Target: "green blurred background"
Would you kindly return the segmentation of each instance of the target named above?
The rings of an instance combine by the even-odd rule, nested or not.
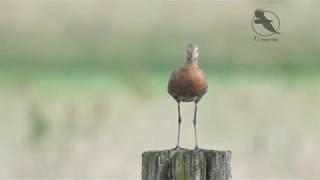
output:
[[[200,65],[209,80],[209,91],[199,104],[199,141],[201,148],[231,150],[233,154],[232,161],[233,178],[255,179],[260,178],[320,178],[320,145],[319,141],[320,115],[320,62],[319,5],[317,1],[301,2],[280,1],[174,2],[122,2],[28,1],[10,2],[0,1],[0,178],[79,178],[140,179],[141,152],[148,150],[173,148],[176,142],[177,124],[176,103],[167,93],[167,82],[172,71],[184,63],[187,43],[194,42],[200,46]],[[255,8],[262,8],[275,12],[281,20],[279,42],[255,42],[251,24]],[[194,146],[192,126],[193,104],[182,104],[183,121],[182,128],[182,146],[190,148]]]

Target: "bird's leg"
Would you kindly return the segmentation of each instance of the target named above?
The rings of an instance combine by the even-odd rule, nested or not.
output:
[[[194,126],[194,130],[195,142],[196,144],[195,149],[198,150],[199,149],[197,139],[197,132],[196,128],[197,120],[196,121],[197,113],[197,102],[195,102],[195,105],[194,118],[193,122]]]
[[[182,119],[181,121],[180,107],[180,103],[181,102],[177,101],[178,105],[178,131],[177,144],[176,149],[179,149],[180,148],[179,144],[180,140],[180,133],[181,125]]]

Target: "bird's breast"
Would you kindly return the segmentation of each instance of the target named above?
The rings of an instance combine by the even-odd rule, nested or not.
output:
[[[199,68],[195,67],[196,68],[183,68],[179,69],[173,73],[169,82],[168,89],[169,93],[176,99],[180,101],[184,101],[188,102],[195,101],[205,93],[207,89],[207,82],[205,77],[201,70]]]

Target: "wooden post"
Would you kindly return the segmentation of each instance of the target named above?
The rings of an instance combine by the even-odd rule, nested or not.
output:
[[[205,149],[195,150],[181,149],[177,150],[173,149],[172,150],[154,151],[150,151],[142,153],[142,180],[231,180],[231,168],[230,164],[231,160],[231,151],[226,151],[204,150]]]

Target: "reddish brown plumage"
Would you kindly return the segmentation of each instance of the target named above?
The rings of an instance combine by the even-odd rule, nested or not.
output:
[[[198,66],[198,62],[199,50],[198,46],[194,44],[189,44],[187,48],[187,61],[183,66],[172,73],[168,85],[168,91],[171,96],[177,101],[178,107],[178,124],[179,122],[178,131],[178,136],[176,149],[179,149],[180,132],[181,122],[182,122],[180,112],[180,101],[187,102],[195,102],[195,110],[193,124],[194,122],[194,131],[196,144],[195,149],[198,149],[197,136],[196,127],[197,119],[196,121],[197,108],[197,104],[200,100],[202,96],[206,93],[208,86],[206,79],[203,73]]]
[[[194,101],[198,102],[201,98],[206,92],[208,87],[206,79],[203,73],[197,64],[191,63],[186,63],[180,68],[173,72],[169,81],[168,87],[168,91],[170,95],[178,101],[189,102]]]

